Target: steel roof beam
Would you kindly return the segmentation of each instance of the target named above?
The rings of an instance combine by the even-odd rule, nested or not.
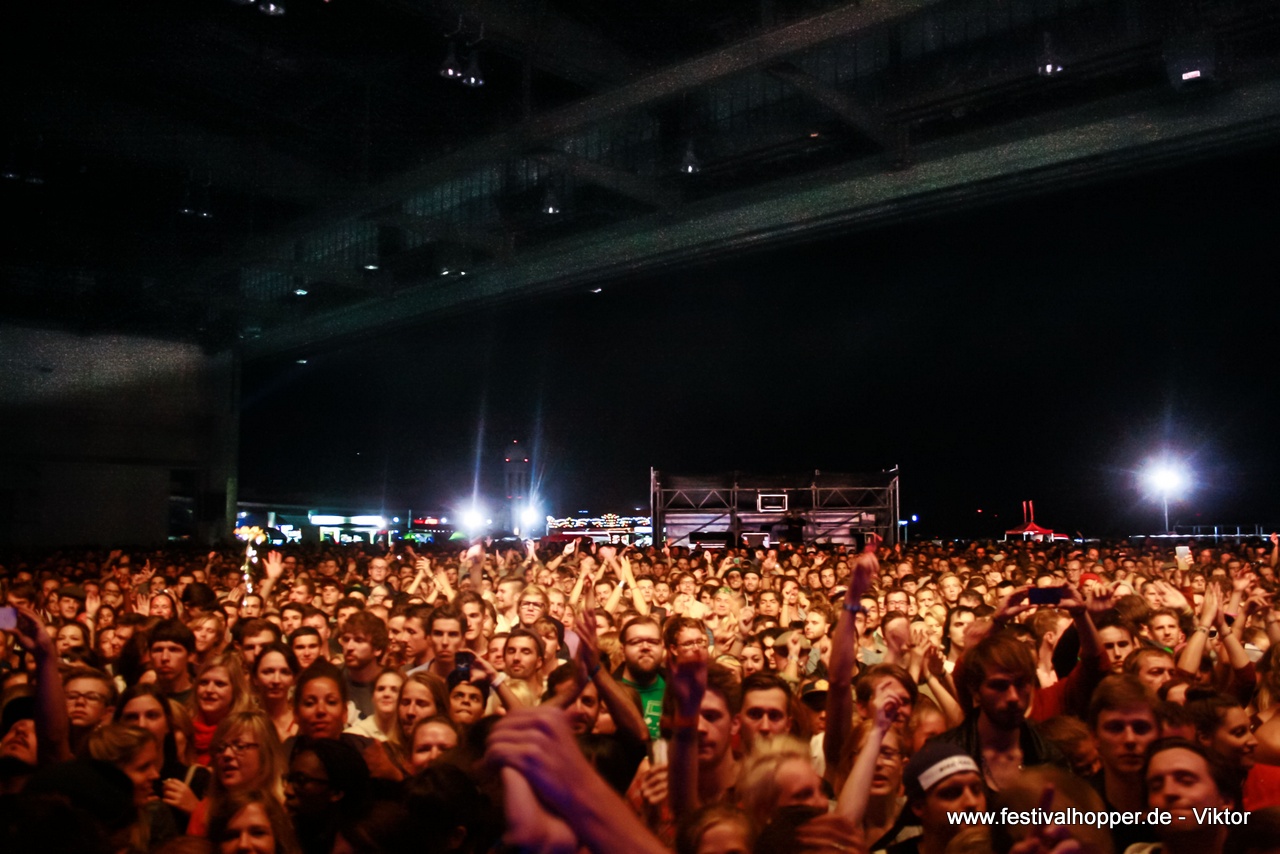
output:
[[[894,141],[882,117],[874,110],[860,104],[835,88],[818,80],[790,63],[783,63],[769,68],[768,73],[777,79],[783,81],[805,97],[830,111],[845,124],[883,150],[892,150]]]
[[[676,207],[680,200],[680,194],[677,190],[664,187],[652,180],[578,156],[562,152],[534,152],[529,155],[554,170],[561,171],[580,179],[664,211],[668,211]]]

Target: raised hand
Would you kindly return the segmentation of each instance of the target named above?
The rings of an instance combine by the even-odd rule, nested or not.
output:
[[[573,854],[579,850],[578,840],[569,825],[543,807],[529,783],[521,774],[512,768],[503,768],[501,774],[503,786],[503,806],[506,819],[506,827],[502,842],[516,850],[533,854]]]
[[[279,581],[284,572],[283,556],[278,550],[270,550],[263,562],[263,566],[266,578],[274,583]]]

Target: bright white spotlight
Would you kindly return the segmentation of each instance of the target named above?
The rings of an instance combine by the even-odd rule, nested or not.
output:
[[[1157,463],[1147,470],[1146,479],[1148,484],[1159,493],[1170,495],[1177,493],[1186,488],[1188,483],[1187,472],[1170,462]]]
[[[462,518],[464,528],[468,530],[476,530],[483,526],[484,522],[484,515],[478,510],[473,508],[464,512]]]
[[[521,524],[527,528],[534,525],[538,520],[538,511],[532,507],[526,507],[521,514]]]

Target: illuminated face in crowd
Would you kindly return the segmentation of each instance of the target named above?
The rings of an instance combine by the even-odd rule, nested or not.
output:
[[[292,647],[301,669],[304,669],[321,656],[323,649],[323,642],[319,636],[311,634],[295,636],[291,642]]]
[[[1159,731],[1154,714],[1148,706],[1136,706],[1131,708],[1105,709],[1099,712],[1093,734],[1101,763],[1112,773],[1127,776],[1140,775],[1143,769],[1147,747],[1159,737]]]
[[[1134,648],[1134,643],[1131,634],[1126,630],[1117,626],[1110,626],[1097,631],[1106,657],[1106,666],[1112,673],[1119,673],[1123,671],[1124,660]]]
[[[450,693],[449,697],[452,717],[460,724],[469,724],[480,718],[484,709],[484,695],[478,687],[468,682],[460,682]]]
[[[761,616],[773,618],[777,618],[780,613],[780,603],[778,594],[773,591],[764,591],[760,593],[758,601],[758,610]]]
[[[1195,809],[1224,809],[1231,806],[1231,800],[1218,789],[1208,764],[1203,757],[1188,749],[1175,747],[1159,751],[1151,756],[1146,771],[1148,806],[1172,812],[1172,821],[1167,825],[1162,825],[1161,832],[1171,835],[1202,830]]]
[[[1151,618],[1148,624],[1152,639],[1167,649],[1175,649],[1185,638],[1177,618],[1169,614],[1160,614]]]
[[[742,710],[740,714],[740,730],[745,748],[749,749],[757,737],[766,739],[789,732],[792,724],[789,695],[780,688],[771,688],[763,690],[748,691],[744,696]]]
[[[1034,679],[1018,672],[999,670],[994,670],[987,674],[980,686],[977,701],[983,715],[993,724],[1000,729],[1011,730],[1020,726],[1031,703]]]
[[[507,639],[504,649],[505,671],[511,678],[526,679],[533,678],[541,668],[543,661],[538,654],[535,642],[532,638],[521,636]]]

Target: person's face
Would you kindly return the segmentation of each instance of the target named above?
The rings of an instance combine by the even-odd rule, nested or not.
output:
[[[289,601],[300,604],[306,604],[310,602],[312,597],[306,585],[300,583],[294,585],[289,594]]]
[[[711,825],[701,836],[695,854],[749,854],[751,847],[748,829],[744,822],[724,821]]]
[[[119,583],[113,580],[108,580],[102,585],[100,595],[103,603],[117,608],[123,603],[123,595]]]
[[[242,638],[242,645],[243,656],[247,667],[251,669],[262,649],[275,640],[273,633],[268,630]]]
[[[1142,594],[1149,607],[1153,609],[1158,609],[1164,607],[1165,603],[1163,593],[1153,584],[1148,583],[1142,587]]]
[[[157,698],[149,695],[140,695],[128,701],[122,710],[119,722],[132,726],[143,728],[150,732],[156,740],[157,744],[163,743],[163,739],[169,730],[168,723],[160,702]]]
[[[1106,666],[1112,673],[1122,673],[1124,660],[1134,647],[1132,638],[1127,630],[1114,626],[1098,630],[1098,634],[1102,644],[1106,659]]]
[[[430,640],[420,619],[415,617],[406,617],[401,628],[399,640],[403,646],[406,658],[410,661],[416,661],[425,654],[429,646]]]
[[[267,701],[280,702],[285,701],[294,682],[294,675],[290,669],[284,655],[277,651],[270,651],[257,665],[254,678],[261,694]]]
[[[799,584],[793,580],[789,580],[782,585],[782,597],[783,601],[786,605],[793,606],[798,602],[799,588]]]
[[[436,619],[432,625],[431,630],[431,640],[436,658],[446,665],[454,660],[457,652],[462,647],[464,639],[460,621],[452,619]]]
[[[816,611],[811,611],[806,618],[804,632],[804,637],[812,642],[815,642],[826,636],[828,629],[827,621],[824,615]]]
[[[99,652],[109,662],[113,662],[118,659],[124,646],[124,642],[121,638],[117,628],[103,629],[99,632]]]
[[[495,592],[495,607],[501,612],[509,610],[514,603],[515,599],[517,585],[513,584],[503,583],[499,584]]]
[[[1153,713],[1149,707],[1139,706],[1125,709],[1104,710],[1099,713],[1094,729],[1094,734],[1098,755],[1104,767],[1114,774],[1133,776],[1142,774],[1147,747],[1159,737],[1159,730]]]
[[[496,637],[491,639],[488,643],[486,651],[486,660],[500,672],[505,672],[505,661],[504,659],[505,637]]]
[[[37,761],[37,745],[35,723],[33,719],[23,719],[14,723],[0,741],[0,757],[12,757],[34,767]]]
[[[886,732],[881,744],[870,786],[870,794],[874,797],[897,797],[901,789],[905,764],[899,736],[896,730],[892,729]]]
[[[483,626],[483,608],[478,602],[468,601],[461,607],[468,627],[465,635],[466,641],[474,641],[480,638]]]
[[[886,596],[886,611],[899,611],[910,616],[908,595],[904,592],[895,591]]]
[[[409,681],[404,684],[400,692],[397,709],[397,717],[402,730],[406,734],[412,733],[415,722],[444,712],[437,708],[434,698],[429,689],[420,683],[413,681]]]
[[[109,689],[100,680],[91,678],[77,678],[69,681],[65,687],[65,697],[68,716],[71,726],[89,728],[94,727],[107,718],[112,710],[108,707]]]
[[[393,672],[386,672],[377,678],[373,692],[373,703],[377,714],[388,719],[395,715],[397,711],[400,689],[404,679],[400,674]]]
[[[284,779],[285,806],[291,817],[323,817],[339,797],[332,787],[326,768],[313,751],[307,750],[295,754],[290,761],[289,770]]]
[[[133,784],[133,797],[135,806],[142,808],[148,803],[157,799],[153,783],[160,778],[161,756],[157,743],[153,740],[149,740],[133,759],[119,766]]]
[[[718,617],[724,617],[728,615],[730,611],[730,607],[731,595],[726,592],[717,592],[712,599],[712,612]]]
[[[61,617],[68,620],[74,619],[79,612],[80,604],[79,600],[71,596],[61,596],[58,600],[58,611]]]
[[[240,615],[245,619],[256,619],[260,617],[262,613],[262,598],[255,594],[250,594],[245,596],[241,604]]]
[[[273,830],[265,808],[257,802],[251,802],[242,807],[228,822],[221,838],[218,842],[219,854],[276,854],[276,841]]]
[[[950,576],[943,579],[939,585],[943,598],[950,604],[954,605],[958,599],[962,589],[959,579],[953,576]]]
[[[744,678],[765,669],[765,661],[762,649],[759,646],[751,645],[743,648],[739,656],[742,663],[743,673]]]
[[[977,702],[983,715],[998,728],[1011,731],[1021,725],[1032,698],[1033,679],[1023,674],[1001,670],[995,670],[987,674],[980,687]]]
[[[949,635],[952,645],[960,649],[964,649],[966,644],[965,633],[965,628],[974,621],[974,613],[967,612],[956,612],[952,617]]]
[[[627,669],[634,675],[646,676],[657,671],[662,662],[662,643],[659,630],[656,626],[647,623],[629,627],[623,647],[624,659]]]
[[[59,628],[55,637],[55,648],[59,656],[64,655],[70,650],[84,646],[84,633],[79,625],[72,623]]]
[[[1255,763],[1254,756],[1258,741],[1250,729],[1248,713],[1241,707],[1232,707],[1227,710],[1207,746],[1211,751],[1220,756],[1233,766],[1246,770],[1251,769]]]
[[[685,576],[680,579],[678,583],[678,592],[693,596],[696,590],[696,580],[691,576]]]
[[[378,651],[374,648],[372,638],[368,635],[360,632],[346,631],[342,636],[340,641],[343,651],[344,664],[350,670],[359,670],[367,667],[375,661]]]
[[[1172,822],[1164,828],[1171,834],[1199,830],[1199,825],[1194,809],[1225,808],[1230,806],[1230,800],[1219,791],[1205,760],[1194,752],[1183,748],[1169,748],[1151,756],[1146,772],[1149,807],[1166,810],[1172,813]]]
[[[287,636],[302,625],[302,613],[293,609],[282,611],[281,618],[281,624],[282,630]]]
[[[342,589],[336,585],[328,584],[323,584],[320,591],[322,605],[326,608],[332,608],[342,596]]]
[[[211,746],[209,752],[214,762],[214,771],[225,789],[232,790],[249,785],[262,775],[262,746],[257,741],[257,737],[247,730],[227,734],[227,739]]]
[[[538,655],[534,639],[527,637],[507,638],[504,650],[505,671],[513,678],[524,679],[532,678],[541,668],[542,660]]]
[[[731,715],[723,697],[713,691],[706,691],[700,708],[698,730],[698,763],[705,767],[712,767],[719,763],[730,748],[733,737],[739,730],[739,717]]]
[[[452,728],[442,723],[434,722],[415,729],[413,748],[410,760],[414,772],[421,771],[430,765],[448,750],[456,746],[458,737]]]
[[[653,590],[654,588],[655,604],[661,606],[668,602],[670,598],[671,592],[670,584],[664,580],[654,583]]]
[[[934,591],[929,588],[920,589],[916,592],[917,606],[918,612],[922,613],[935,604],[936,604],[936,597]]]
[[[171,619],[174,615],[173,604],[167,595],[162,594],[153,598],[150,604],[150,612],[152,616],[160,617],[162,619]]]
[[[765,591],[760,594],[758,602],[758,609],[761,616],[775,618],[779,616],[780,610],[780,603],[778,594],[772,591]]]
[[[743,698],[743,706],[740,715],[740,728],[744,742],[748,747],[754,743],[757,737],[768,739],[774,736],[787,733],[791,729],[790,697],[778,687],[765,690],[749,691]]]
[[[1153,639],[1162,646],[1168,649],[1174,649],[1183,639],[1183,634],[1176,618],[1167,614],[1161,614],[1152,618],[1149,624],[1149,628]]]
[[[782,762],[778,767],[773,781],[778,791],[777,808],[789,806],[809,806],[827,808],[828,803],[822,788],[822,780],[814,770],[810,761],[804,758],[795,758]]]
[[[333,680],[327,677],[308,680],[301,688],[297,703],[297,714],[300,733],[315,738],[338,738],[341,734],[345,721],[345,710],[340,686]]]
[[[305,669],[321,655],[322,645],[321,639],[315,635],[302,635],[293,640],[292,647],[301,669]]]
[[[594,682],[588,682],[573,703],[566,710],[571,728],[575,735],[584,735],[593,731],[600,714],[600,705],[598,691]]]
[[[449,694],[451,716],[460,724],[469,724],[479,719],[483,712],[484,704],[484,698],[480,689],[471,683],[461,682]]]
[[[368,569],[369,580],[375,584],[380,584],[386,579],[389,572],[389,565],[387,560],[383,558],[374,558],[369,562]]]
[[[195,649],[197,653],[202,654],[214,648],[220,638],[217,626],[212,620],[201,620],[193,629],[195,640]]]
[[[181,679],[185,675],[188,664],[189,655],[185,647],[173,641],[159,641],[151,644],[150,648],[152,665],[161,681],[171,683]]]
[[[959,824],[955,813],[986,810],[985,786],[978,772],[963,771],[947,777],[937,783],[927,792],[923,803],[911,805],[913,810],[919,817],[926,836],[945,840],[955,835],[963,825]]]
[[[207,721],[213,722],[219,720],[231,709],[234,698],[234,689],[228,669],[219,666],[206,669],[197,680],[195,695],[197,707]]]
[[[1138,680],[1145,686],[1154,693],[1174,676],[1175,668],[1175,663],[1171,656],[1163,655],[1145,655],[1142,660],[1142,664],[1137,673]]]

